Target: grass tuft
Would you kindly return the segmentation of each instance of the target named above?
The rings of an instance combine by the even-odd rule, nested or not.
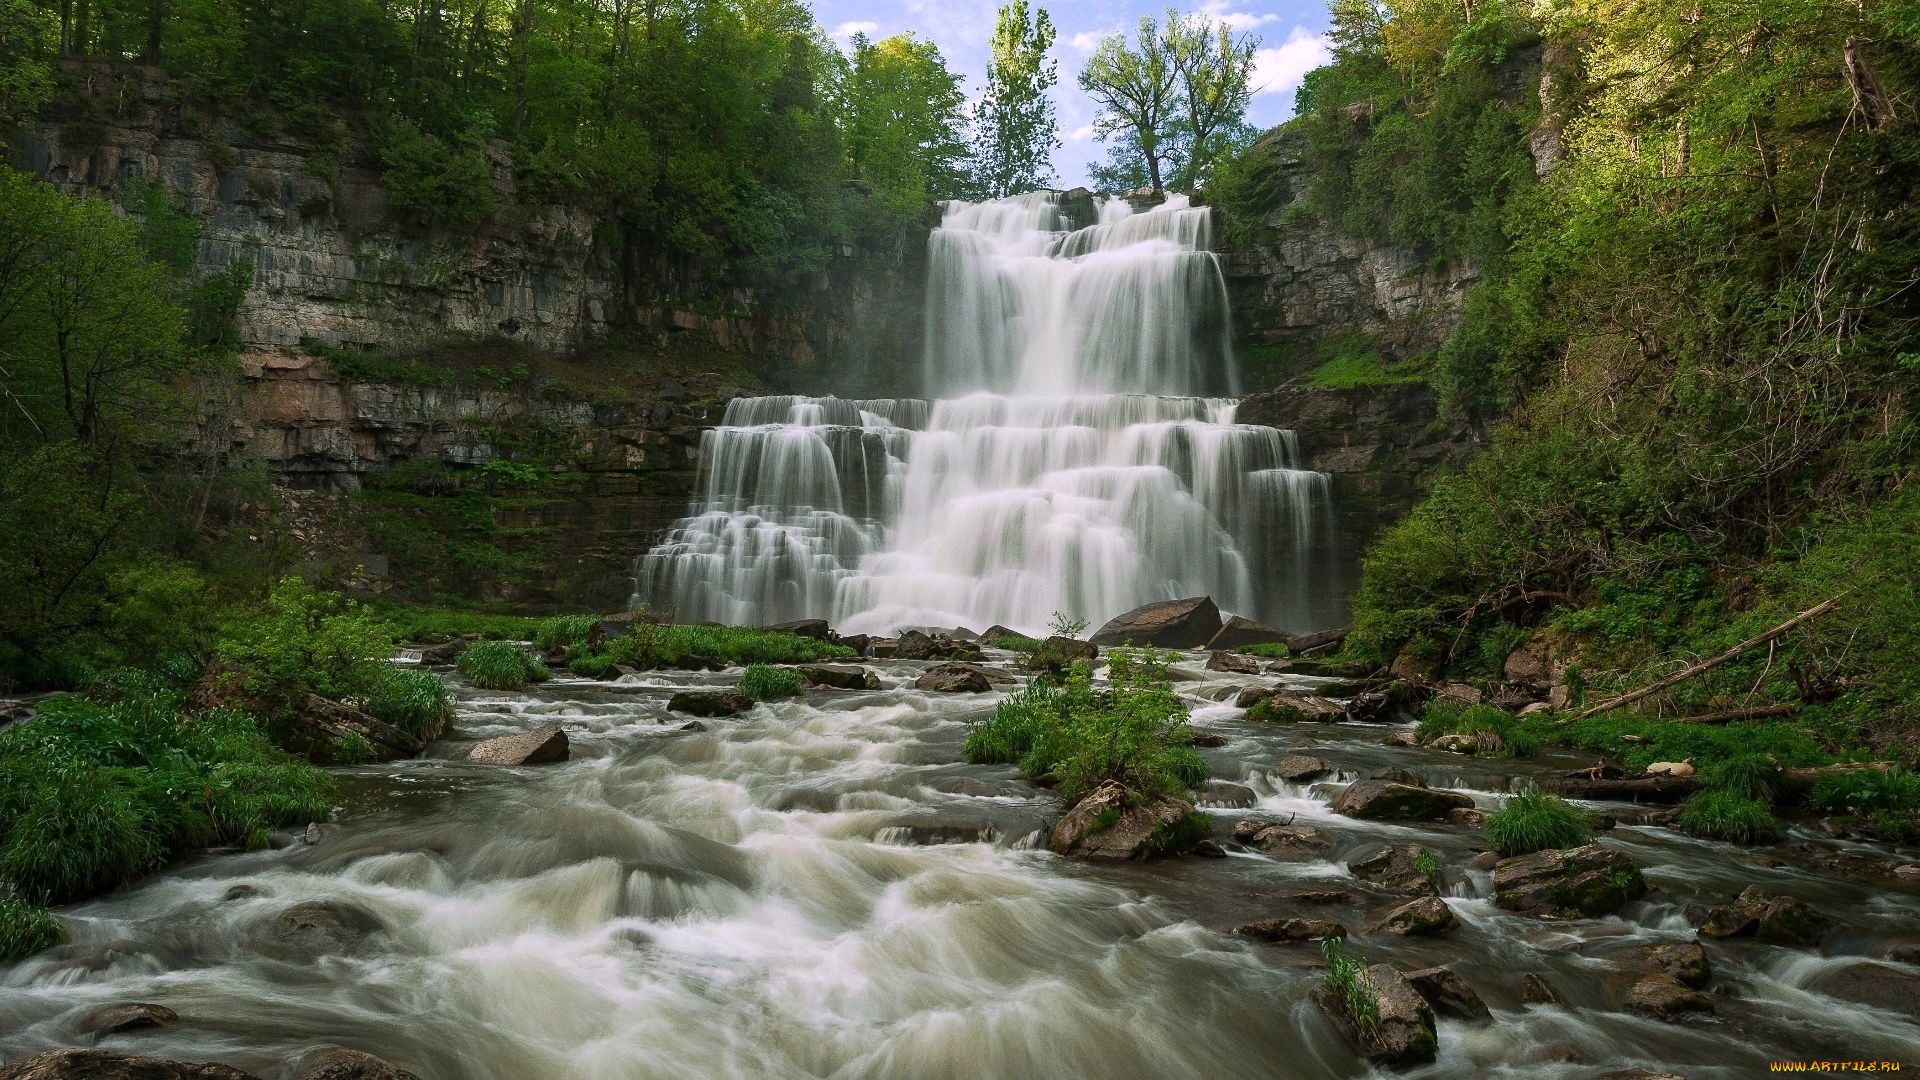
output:
[[[377,718],[421,739],[434,739],[442,733],[452,718],[452,696],[445,683],[432,672],[417,668],[388,665],[379,672],[365,701],[366,710]]]
[[[739,692],[758,701],[767,701],[796,696],[802,692],[804,683],[800,674],[794,669],[754,663],[747,668],[739,683]]]
[[[558,647],[575,647],[584,643],[593,627],[599,622],[598,617],[590,614],[577,614],[554,617],[541,621],[534,631],[532,641],[536,648],[544,651]]]
[[[1702,790],[1694,793],[1683,805],[1674,823],[1683,831],[1693,836],[1744,844],[1770,843],[1784,836],[1784,830],[1765,802],[1735,790]]]
[[[1592,835],[1587,815],[1557,796],[1535,789],[1530,789],[1512,797],[1482,824],[1483,833],[1502,855],[1511,857],[1551,848],[1561,849],[1579,846],[1588,842]]]
[[[460,672],[477,687],[490,690],[519,690],[529,683],[546,681],[552,675],[537,658],[531,656],[518,644],[502,641],[484,641],[475,643],[460,653],[456,663]]]
[[[0,897],[0,963],[16,961],[59,944],[65,936],[60,924],[43,908],[16,897]]]
[[[1331,936],[1322,943],[1322,951],[1329,968],[1322,980],[1322,987],[1333,995],[1360,1030],[1369,1034],[1377,1030],[1380,1018],[1378,1000],[1371,986],[1360,977],[1366,965],[1359,956],[1346,954],[1343,939]]]

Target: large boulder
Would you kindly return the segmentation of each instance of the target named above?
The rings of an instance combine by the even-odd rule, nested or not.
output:
[[[466,760],[476,763],[510,766],[543,764],[567,760],[570,755],[570,745],[567,735],[558,723],[549,723],[526,733],[484,740],[471,747],[466,756]]]
[[[1904,969],[1876,962],[1862,962],[1824,971],[1813,978],[1810,988],[1827,995],[1904,1016],[1915,1022],[1920,1022],[1920,977]]]
[[[300,963],[312,963],[318,956],[357,953],[372,936],[384,931],[384,925],[376,915],[359,905],[340,900],[308,900],[291,905],[255,928],[251,944],[256,951],[275,958]]]
[[[1752,936],[1771,944],[1797,946],[1815,945],[1832,925],[1831,919],[1796,898],[1772,895],[1757,886],[1749,886],[1732,902],[1713,910],[1700,930],[1702,935],[1718,938]]]
[[[1640,964],[1652,972],[1668,975],[1690,988],[1703,989],[1711,979],[1711,967],[1704,950],[1697,941],[1665,943],[1647,946],[1640,951],[1638,958]]]
[[[1714,1006],[1708,996],[1687,986],[1673,976],[1665,973],[1655,972],[1641,977],[1627,993],[1623,1003],[1629,1011],[1656,1019],[1673,1020],[1687,1014],[1711,1012]]]
[[[1235,824],[1232,834],[1234,840],[1276,857],[1301,859],[1322,857],[1333,849],[1337,840],[1333,835],[1310,825],[1244,820]]]
[[[61,1049],[43,1053],[11,1065],[0,1066],[0,1080],[259,1080],[257,1076],[220,1064],[175,1062],[94,1049]]]
[[[428,665],[443,666],[452,666],[471,643],[468,638],[455,638],[446,642],[424,648],[421,655],[421,662]]]
[[[1339,794],[1331,805],[1332,811],[1346,816],[1369,820],[1445,820],[1452,809],[1473,807],[1473,799],[1464,794],[1387,780],[1368,779],[1354,782]]]
[[[684,691],[676,693],[670,698],[667,707],[670,711],[681,712],[704,717],[731,716],[750,711],[756,704],[754,699],[734,691],[714,690],[710,691]]]
[[[1066,663],[1070,664],[1077,661],[1095,661],[1099,653],[1099,647],[1091,642],[1062,635],[1053,635],[1042,642],[1040,652],[1059,657]]]
[[[1148,646],[1177,649],[1196,649],[1204,646],[1223,628],[1218,608],[1209,596],[1145,604],[1110,620],[1091,638],[1092,644],[1099,646]]]
[[[1438,1051],[1434,1014],[1424,997],[1392,966],[1382,963],[1365,968],[1356,975],[1363,992],[1372,998],[1377,1014],[1369,1024],[1354,1016],[1343,994],[1324,987],[1315,991],[1315,1000],[1345,1038],[1369,1061],[1385,1067],[1400,1069],[1433,1062]]]
[[[926,660],[944,656],[946,652],[938,639],[919,630],[907,630],[896,639],[893,654],[894,658],[912,660]]]
[[[1497,905],[1510,911],[1549,918],[1595,917],[1611,913],[1643,895],[1647,889],[1639,867],[1624,854],[1595,843],[1564,850],[1549,849],[1500,861],[1493,870]]]
[[[1347,937],[1345,928],[1329,920],[1315,917],[1289,917],[1272,918],[1235,926],[1235,933],[1278,944]]]
[[[1278,629],[1241,616],[1233,616],[1225,621],[1220,629],[1204,646],[1211,650],[1233,650],[1248,645],[1285,643],[1290,635]]]
[[[1315,756],[1294,754],[1281,758],[1271,769],[1273,777],[1290,782],[1302,782],[1311,781],[1330,774],[1332,769],[1325,761]]]
[[[81,1033],[100,1035],[120,1034],[134,1031],[171,1026],[180,1020],[175,1010],[159,1004],[127,1002],[102,1006],[89,1011],[80,1020],[77,1026]]]
[[[810,683],[817,686],[846,690],[878,690],[883,687],[876,673],[857,665],[812,664],[798,666],[797,671]]]
[[[1439,894],[1437,864],[1420,844],[1390,844],[1378,843],[1356,849],[1347,856],[1347,870],[1355,877],[1373,884],[1387,892],[1410,896],[1430,896]]]
[[[1248,709],[1245,720],[1256,722],[1291,723],[1306,722],[1336,722],[1345,718],[1345,710],[1337,703],[1327,698],[1281,689],[1262,690],[1258,688],[1247,688],[1255,692],[1249,705],[1239,704],[1249,699],[1249,692],[1244,690],[1236,700],[1236,706]]]
[[[1193,811],[1185,802],[1163,798],[1142,806],[1128,806],[1128,790],[1113,781],[1106,781],[1074,805],[1052,829],[1048,846],[1054,853],[1073,858],[1107,861],[1133,860],[1176,853],[1167,842]]]
[[[969,666],[954,664],[944,664],[927,671],[917,679],[913,685],[914,689],[931,692],[954,693],[978,693],[992,691],[992,684],[984,673]]]
[[[1261,664],[1256,658],[1236,652],[1216,650],[1212,652],[1205,666],[1207,670],[1225,673],[1249,675],[1258,675],[1261,670]]]
[[[1491,1018],[1491,1012],[1476,992],[1460,975],[1445,967],[1432,967],[1404,973],[1406,980],[1429,1004],[1436,1012],[1467,1020],[1486,1020]]]
[[[828,622],[822,619],[802,619],[764,626],[763,630],[790,634],[811,639],[824,641],[829,639],[830,629]]]
[[[1410,901],[1391,911],[1373,927],[1373,932],[1409,936],[1420,936],[1440,933],[1455,928],[1457,920],[1449,906],[1437,896],[1423,896]]]
[[[287,747],[321,764],[339,764],[370,760],[388,760],[415,755],[426,745],[424,740],[352,706],[308,693],[295,714],[285,738]]]
[[[294,1080],[413,1080],[413,1075],[376,1056],[361,1051],[338,1047],[325,1047],[308,1053],[301,1061],[294,1072]]]

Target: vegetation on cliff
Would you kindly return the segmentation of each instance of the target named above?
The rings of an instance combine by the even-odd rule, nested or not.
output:
[[[1304,158],[1305,210],[1442,260],[1468,260],[1480,274],[1444,347],[1411,363],[1442,390],[1446,407],[1491,429],[1489,449],[1433,492],[1368,554],[1349,647],[1387,661],[1401,655],[1446,675],[1499,679],[1509,652],[1532,637],[1548,640],[1560,676],[1587,705],[1641,686],[1833,599],[1838,602],[1779,637],[1638,702],[1639,710],[1688,713],[1781,707],[1728,736],[1738,742],[1777,722],[1826,752],[1911,757],[1920,738],[1920,574],[1920,496],[1913,490],[1916,392],[1920,392],[1920,227],[1912,180],[1920,163],[1920,27],[1909,4],[1824,2],[1799,5],[1581,2],[1547,9],[1512,3],[1336,3],[1335,62],[1309,77],[1291,133]],[[1252,216],[1275,199],[1271,140],[1229,168],[1215,194],[1231,215]],[[1710,833],[1742,829],[1725,795],[1710,826],[1705,803],[1688,817]],[[1599,739],[1586,721],[1554,732],[1582,743]]]

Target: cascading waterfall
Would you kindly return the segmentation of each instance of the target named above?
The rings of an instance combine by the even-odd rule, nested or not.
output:
[[[937,400],[848,400],[783,396],[735,400],[703,439],[695,512],[636,565],[636,600],[681,619],[753,624],[826,616],[846,632],[891,633],[904,626],[1003,626],[1039,633],[1055,611],[1097,622],[1152,600],[1208,594],[1224,609],[1305,630],[1321,615],[1303,597],[1331,528],[1327,476],[1300,469],[1291,432],[1235,423],[1235,400],[1198,394],[1236,391],[1224,279],[1209,245],[1209,212],[1178,197],[1141,214],[1119,199],[1100,204],[1098,222],[1074,231],[1054,192],[984,203],[951,202],[930,238],[925,382]]]

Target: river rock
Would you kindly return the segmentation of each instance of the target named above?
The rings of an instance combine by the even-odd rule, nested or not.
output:
[[[1690,1013],[1712,1012],[1712,1000],[1698,991],[1687,986],[1671,975],[1661,972],[1642,976],[1627,993],[1623,1004],[1630,1011],[1661,1020],[1672,1020]]]
[[[1272,769],[1272,774],[1280,779],[1292,782],[1303,782],[1313,780],[1331,773],[1331,767],[1320,758],[1308,755],[1290,755],[1277,761]]]
[[[896,639],[892,656],[897,658],[911,660],[927,660],[944,653],[934,638],[920,630],[907,630]]]
[[[1369,820],[1444,820],[1452,809],[1473,807],[1472,797],[1455,792],[1430,789],[1392,781],[1367,779],[1355,782],[1340,793],[1331,805],[1332,811],[1346,816]]]
[[[470,644],[470,640],[465,638],[455,638],[444,643],[423,649],[421,655],[421,662],[428,665],[441,666],[452,666]]]
[[[1648,946],[1641,951],[1638,958],[1641,965],[1655,972],[1670,976],[1689,988],[1702,990],[1711,979],[1711,968],[1704,950],[1697,942],[1675,942]]]
[[[844,646],[862,657],[867,655],[872,639],[869,635],[861,634],[835,636],[834,643]]]
[[[1272,855],[1288,858],[1313,858],[1323,856],[1335,846],[1335,836],[1313,826],[1244,820],[1236,823],[1232,836],[1237,841]]]
[[[1055,853],[1073,858],[1103,861],[1122,861],[1177,853],[1159,848],[1164,831],[1178,825],[1192,812],[1187,803],[1172,799],[1160,799],[1143,806],[1127,806],[1128,791],[1110,779],[1077,802],[1051,830],[1048,847]],[[1101,828],[1103,815],[1111,822]]]
[[[98,1035],[120,1034],[138,1030],[159,1028],[178,1023],[179,1017],[173,1009],[157,1004],[128,1002],[108,1005],[92,1009],[79,1020],[78,1029],[83,1033]]]
[[[878,690],[883,687],[877,675],[864,667],[853,665],[812,664],[799,666],[797,670],[804,679],[817,686],[846,690]]]
[[[831,631],[828,622],[823,619],[801,619],[765,626],[760,629],[775,632],[784,633],[806,638],[823,641],[828,640]]]
[[[1873,962],[1863,962],[1823,972],[1811,979],[1810,988],[1830,996],[1905,1016],[1920,1023],[1920,976],[1890,965]]]
[[[1245,617],[1236,615],[1226,619],[1221,628],[1204,646],[1210,650],[1234,650],[1247,645],[1285,643],[1290,635],[1278,629]]]
[[[1099,648],[1093,643],[1062,635],[1053,635],[1042,642],[1040,651],[1060,657],[1066,663],[1096,660],[1099,654]]]
[[[1424,788],[1428,785],[1423,777],[1403,767],[1389,765],[1371,771],[1363,778],[1369,780],[1387,781]]]
[[[1373,927],[1373,932],[1409,936],[1420,936],[1440,933],[1455,928],[1457,920],[1449,906],[1437,896],[1427,896],[1415,899],[1393,910]]]
[[[1469,706],[1481,704],[1485,696],[1482,690],[1470,684],[1458,682],[1445,683],[1434,691],[1435,701],[1447,701]]]
[[[1771,895],[1758,886],[1748,886],[1734,901],[1713,910],[1699,930],[1702,935],[1717,938],[1751,936],[1772,944],[1799,946],[1810,946],[1816,943],[1832,925],[1829,918],[1796,898]]]
[[[1347,856],[1347,870],[1355,877],[1372,883],[1387,892],[1410,896],[1429,896],[1438,894],[1437,874],[1422,867],[1424,848],[1417,844],[1389,844],[1379,843],[1356,849]]]
[[[542,764],[567,760],[570,755],[569,738],[558,723],[550,723],[523,734],[499,737],[476,743],[467,753],[466,760],[477,763],[507,766],[518,766]]]
[[[1315,999],[1344,1037],[1365,1057],[1375,1064],[1399,1069],[1432,1062],[1438,1053],[1435,1021],[1431,1007],[1397,970],[1386,964],[1376,964],[1362,970],[1356,977],[1370,990],[1378,1008],[1377,1022],[1365,1028],[1351,1015],[1341,994],[1322,988],[1315,991]]]
[[[1510,652],[1503,664],[1503,676],[1509,682],[1528,685],[1545,686],[1551,681],[1551,672],[1548,646],[1544,639],[1536,638],[1520,645]]]
[[[1453,825],[1472,828],[1480,828],[1490,815],[1485,811],[1469,807],[1451,809],[1447,816],[1448,823]]]
[[[1217,672],[1250,675],[1258,675],[1261,669],[1259,661],[1253,657],[1233,652],[1216,650],[1212,652],[1204,667],[1208,670]]]
[[[1148,646],[1177,649],[1201,648],[1224,628],[1218,609],[1210,597],[1197,597],[1153,603],[1141,606],[1109,620],[1090,640],[1097,646]]]
[[[917,679],[913,685],[914,689],[933,692],[954,693],[958,692],[975,693],[991,691],[992,685],[986,675],[977,669],[955,664],[945,664],[929,670]]]
[[[1643,895],[1647,888],[1638,866],[1622,853],[1595,843],[1567,850],[1550,849],[1503,860],[1494,867],[1495,902],[1504,909],[1547,918],[1594,917],[1611,913]]]
[[[1407,748],[1416,748],[1420,746],[1418,735],[1413,730],[1405,730],[1391,733],[1381,739],[1381,745],[1390,747]]]
[[[1189,746],[1205,748],[1219,748],[1228,744],[1228,738],[1217,733],[1201,731],[1196,729],[1190,729]]]
[[[1562,996],[1545,977],[1537,973],[1529,972],[1522,978],[1522,999],[1525,1004],[1531,1004],[1565,1007],[1566,1003]]]
[[[1310,917],[1279,917],[1235,926],[1233,932],[1271,943],[1287,943],[1347,937],[1345,928],[1329,920]]]
[[[1463,978],[1449,968],[1443,966],[1421,969],[1405,973],[1404,978],[1428,1003],[1435,1012],[1471,1021],[1489,1020],[1491,1016],[1490,1011],[1481,998]]]
[[[321,764],[351,763],[343,754],[343,746],[358,741],[372,760],[389,760],[418,753],[424,747],[424,740],[348,705],[308,693],[293,718],[287,738],[288,747]],[[364,753],[359,760],[370,759]]]
[[[60,1049],[46,1052],[11,1065],[0,1066],[0,1080],[260,1080],[256,1076],[220,1064],[176,1062],[93,1049]]]
[[[1223,780],[1209,779],[1194,789],[1196,802],[1203,806],[1226,808],[1250,808],[1257,800],[1255,792],[1247,786]]]
[[[1286,723],[1336,721],[1345,718],[1345,711],[1339,704],[1326,698],[1282,689],[1275,689],[1262,694],[1249,710],[1246,719],[1258,722],[1277,722]]]
[[[304,963],[322,955],[357,953],[363,942],[385,929],[378,917],[359,905],[339,900],[311,900],[292,905],[255,930],[254,943],[258,951],[280,959]]]
[[[995,624],[981,635],[980,641],[989,646],[997,646],[997,642],[1004,638],[1013,638],[1026,636],[1003,625]]]
[[[294,1080],[413,1080],[413,1075],[376,1056],[361,1051],[337,1047],[325,1047],[309,1053],[301,1061],[294,1071]]]
[[[733,716],[749,711],[757,705],[754,699],[734,691],[722,690],[711,690],[703,691],[691,690],[674,693],[667,704],[667,710],[705,717]]]

